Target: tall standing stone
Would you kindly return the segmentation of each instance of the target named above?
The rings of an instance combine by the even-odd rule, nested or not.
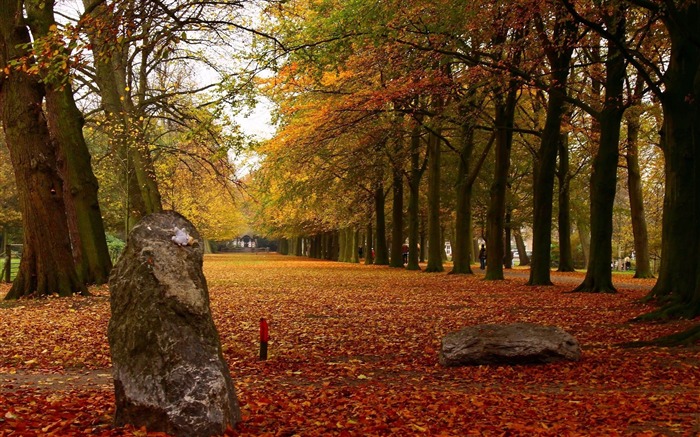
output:
[[[115,425],[120,426],[128,424],[178,436],[205,436],[223,434],[228,426],[233,426],[240,421],[240,410],[229,370],[223,358],[218,334],[211,315],[207,285],[202,270],[203,257],[202,240],[193,225],[178,213],[170,211],[146,216],[131,230],[126,247],[110,277],[111,306],[112,316],[109,324],[108,335],[112,359],[116,402]],[[178,228],[192,237],[184,246],[173,240]]]

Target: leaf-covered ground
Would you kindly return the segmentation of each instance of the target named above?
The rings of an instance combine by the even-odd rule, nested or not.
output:
[[[344,264],[273,255],[209,255],[205,262],[214,316],[238,392],[244,419],[233,435],[349,435],[552,435],[645,435],[700,436],[700,347],[621,349],[617,344],[632,340],[646,340],[690,327],[700,320],[653,324],[629,323],[630,319],[653,308],[637,302],[654,282],[615,276],[621,291],[617,295],[568,294],[577,278],[554,276],[557,287],[526,287],[526,277],[515,274],[505,281],[484,281],[479,273],[473,277],[421,273],[379,267]],[[109,312],[107,288],[93,289],[96,296],[0,303],[0,436],[21,435],[156,435],[143,429],[112,428],[113,399],[106,334]],[[573,334],[583,346],[582,361],[542,366],[443,368],[436,363],[441,336],[466,325],[517,321],[558,325]],[[264,362],[258,360],[258,320],[265,316],[270,324],[270,359]]]

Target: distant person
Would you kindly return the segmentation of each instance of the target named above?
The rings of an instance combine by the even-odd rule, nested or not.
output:
[[[402,245],[402,249],[403,265],[408,264],[409,249],[409,245],[408,244],[404,244]]]
[[[624,260],[625,270],[631,270],[631,260],[629,256],[626,256]]]
[[[480,268],[482,270],[484,270],[486,266],[487,253],[486,250],[485,245],[482,244],[479,252]]]

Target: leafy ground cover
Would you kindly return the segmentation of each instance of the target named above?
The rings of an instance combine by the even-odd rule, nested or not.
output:
[[[484,281],[479,272],[473,277],[421,273],[371,266],[344,264],[265,254],[207,256],[205,262],[213,313],[241,402],[244,420],[230,435],[302,435],[431,435],[454,436],[479,435],[646,435],[691,436],[700,434],[700,347],[623,349],[618,344],[633,340],[648,340],[690,327],[700,320],[671,322],[666,324],[632,323],[628,320],[653,308],[638,302],[654,281],[615,277],[621,293],[600,295],[567,293],[583,275],[554,276],[557,287],[527,287],[517,271],[505,281]],[[109,315],[108,290],[104,287],[93,289],[94,296],[0,303],[0,436],[62,435],[159,435],[143,429],[112,428],[113,396],[106,331]],[[582,361],[542,366],[441,368],[436,362],[441,336],[466,325],[517,321],[558,325],[573,334],[583,346]],[[269,361],[258,361],[258,318],[267,317],[271,336]]]

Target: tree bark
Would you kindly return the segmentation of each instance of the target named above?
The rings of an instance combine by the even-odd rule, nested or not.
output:
[[[452,246],[453,252],[453,267],[449,274],[473,274],[471,267],[471,200],[473,183],[469,179],[469,168],[473,151],[474,141],[474,129],[472,123],[468,121],[462,125],[462,146],[459,154],[459,158],[457,182],[457,195],[455,213],[455,240]]]
[[[503,264],[505,269],[512,269],[512,258],[511,231],[511,212],[510,207],[507,207],[507,210],[504,223],[504,253]]]
[[[568,133],[564,132],[560,134],[559,151],[559,170],[557,174],[559,190],[558,197],[558,221],[560,262],[558,271],[563,272],[571,272],[575,271],[571,240],[570,185],[571,177],[569,173],[570,169],[569,161],[568,138]]]
[[[517,100],[517,90],[514,81],[510,81],[510,87],[506,92],[505,97],[496,95],[496,110],[495,123],[496,137],[495,170],[494,179],[490,189],[490,198],[487,213],[487,263],[485,279],[490,280],[504,280],[503,270],[504,248],[504,225],[507,187],[510,165],[515,107]]]
[[[373,236],[372,215],[371,210],[368,215],[366,229],[365,249],[364,254],[365,258],[364,265],[373,265],[374,259],[372,252],[373,248]]]
[[[383,184],[379,184],[375,191],[375,202],[376,224],[376,244],[374,265],[389,265],[386,231],[385,208],[385,196]]]
[[[623,98],[623,87],[626,74],[626,64],[617,45],[612,44],[608,46],[607,58],[605,62],[606,74],[604,86],[605,94],[603,108],[598,117],[600,132],[599,148],[593,162],[593,172],[591,178],[591,204],[590,208],[591,224],[591,239],[590,256],[586,275],[583,282],[573,291],[603,293],[616,293],[612,281],[611,261],[612,257],[613,207],[615,198],[619,152],[620,128],[624,111]],[[622,41],[625,33],[625,20],[623,6],[617,5],[607,21],[609,30]]]
[[[408,183],[409,189],[408,223],[409,252],[408,257],[407,270],[420,270],[419,261],[419,233],[420,221],[419,212],[420,184],[424,171],[421,167],[420,162],[420,132],[421,128],[418,124],[412,129],[411,138],[411,158],[411,168],[410,179]]]
[[[359,229],[353,229],[352,232],[352,249],[351,262],[354,263],[359,263],[359,255],[358,251],[360,240],[360,233]]]
[[[697,158],[700,154],[700,112],[699,106],[700,86],[700,47],[694,42],[700,35],[697,24],[700,19],[700,5],[694,2],[681,9],[672,9],[664,19],[671,41],[671,53],[665,79],[665,89],[661,97],[664,116],[661,142],[665,158],[665,189],[662,231],[662,257],[657,283],[647,297],[664,305],[659,309],[644,318],[692,318],[700,314],[700,177],[700,165]]]
[[[534,184],[533,231],[533,244],[530,274],[528,285],[551,285],[551,246],[554,182],[556,171],[556,160],[561,138],[561,128],[566,102],[566,91],[577,26],[572,20],[559,20],[554,25],[554,42],[549,41],[541,21],[537,21],[538,32],[545,48],[545,53],[551,68],[551,77],[548,91],[549,97],[545,123],[538,152]],[[557,16],[567,14],[561,7],[556,7]]]
[[[443,244],[440,223],[440,180],[441,148],[440,139],[436,133],[430,132],[428,136],[428,157],[429,161],[428,166],[428,213],[429,217],[428,224],[428,261],[425,272],[440,272],[444,271],[442,259]]]
[[[100,33],[96,32],[91,26],[87,26],[88,36],[93,49],[96,74],[95,79],[106,115],[108,133],[112,134],[120,157],[124,164],[123,168],[128,197],[128,212],[127,229],[144,215],[163,210],[150,152],[143,138],[143,123],[130,94],[127,90],[131,89],[127,80],[127,47],[115,39],[109,39],[109,34],[117,35],[119,20],[105,4],[92,7],[93,0],[83,0],[83,4],[90,10],[90,18],[102,24]],[[143,88],[145,71],[135,73]]]
[[[625,158],[627,166],[629,200],[634,240],[635,254],[635,278],[653,278],[650,262],[647,227],[644,209],[642,182],[639,164],[639,140],[640,120],[642,108],[638,105],[628,108],[625,114],[625,118],[627,126],[627,138],[625,152]],[[644,82],[637,78],[640,93]]]
[[[5,299],[56,294],[66,297],[75,293],[88,294],[79,278],[73,260],[65,211],[62,181],[58,173],[55,144],[51,140],[42,106],[44,90],[38,80],[17,68],[0,81],[0,114],[17,184],[18,195],[23,218],[24,244],[19,272]],[[31,43],[29,33],[22,19],[21,3],[13,0],[0,0],[0,65],[7,65],[11,61],[19,61],[23,57],[29,57],[28,47]]]
[[[513,228],[513,233],[516,244],[516,248],[517,248],[519,256],[519,266],[525,266],[530,265],[530,261],[521,232],[520,227]]]
[[[424,209],[420,214],[419,240],[419,262],[424,264],[426,253],[426,223],[427,219]]]
[[[53,83],[45,79],[46,103],[49,130],[58,147],[59,169],[63,177],[68,220],[74,258],[80,276],[84,283],[105,284],[108,280],[112,265],[106,241],[105,231],[98,199],[98,182],[92,171],[91,158],[82,132],[83,118],[75,103],[71,83]],[[25,2],[29,24],[35,39],[51,37],[51,28],[56,25],[53,14],[53,1],[45,0],[33,0]],[[62,53],[67,57],[69,53]]]
[[[390,267],[400,268],[404,268],[403,259],[402,247],[404,243],[403,228],[403,175],[400,169],[394,169],[393,174],[392,228],[391,245],[391,254]]]
[[[302,256],[303,254],[303,237],[298,236],[294,238],[296,239],[295,240],[294,255],[297,256]]]

